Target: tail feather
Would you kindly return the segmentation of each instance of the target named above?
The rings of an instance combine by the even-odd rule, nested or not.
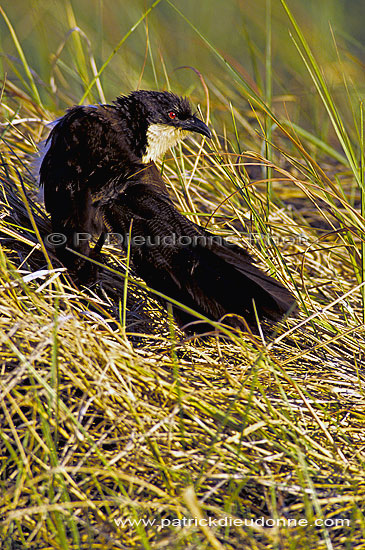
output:
[[[233,250],[223,246],[216,245],[213,250],[216,255],[220,257],[229,265],[233,266],[238,272],[242,274],[242,285],[247,278],[256,286],[257,292],[262,294],[265,299],[260,301],[263,313],[270,318],[274,319],[278,319],[288,312],[296,310],[296,302],[293,296],[288,289],[275,279],[262,271],[252,261],[247,261],[246,253],[242,255],[241,250],[238,246]]]

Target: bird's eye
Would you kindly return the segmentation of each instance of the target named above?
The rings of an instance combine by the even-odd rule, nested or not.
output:
[[[171,119],[175,119],[176,117],[176,113],[174,111],[170,111],[168,114],[168,115],[170,118]]]

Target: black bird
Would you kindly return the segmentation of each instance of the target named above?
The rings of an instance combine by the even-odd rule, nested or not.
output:
[[[154,162],[190,132],[196,132],[210,138],[211,133],[208,127],[194,115],[187,100],[169,92],[137,91],[118,98],[113,104],[72,107],[56,124],[48,137],[47,150],[40,167],[40,182],[44,187],[45,207],[51,215],[53,232],[65,235],[65,243],[57,248],[57,256],[81,281],[90,276],[91,263],[80,258],[68,249],[73,249],[88,257],[99,253],[106,230],[125,236],[131,232],[130,255],[135,272],[151,287],[213,320],[241,326],[245,324],[232,320],[231,313],[240,316],[252,327],[256,327],[255,308],[260,318],[278,320],[289,311],[295,309],[295,300],[289,291],[280,283],[257,268],[246,250],[222,240],[218,242],[214,236],[179,213],[171,201],[165,184]],[[173,305],[174,314],[181,327],[194,322],[197,318]],[[100,235],[98,245],[92,250],[85,234]],[[200,333],[208,327],[190,324],[190,331]]]

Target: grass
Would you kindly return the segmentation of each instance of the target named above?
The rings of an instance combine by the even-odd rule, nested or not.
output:
[[[0,541],[3,549],[115,549],[119,548],[228,549],[361,549],[365,547],[364,415],[365,411],[363,362],[365,299],[363,84],[361,55],[344,32],[334,29],[326,48],[315,47],[319,36],[312,20],[312,40],[298,4],[265,0],[243,10],[240,2],[228,3],[221,16],[236,8],[246,24],[231,40],[243,42],[253,65],[252,73],[200,23],[191,11],[191,3],[158,2],[140,6],[133,2],[118,37],[103,2],[98,6],[106,21],[82,15],[71,2],[57,4],[53,14],[43,2],[32,8],[38,31],[31,41],[16,4],[3,11],[4,79],[2,83],[0,265],[1,416],[0,425]],[[128,260],[113,242],[103,249],[106,268],[93,288],[77,288],[42,241],[50,230],[48,217],[36,199],[37,186],[30,171],[30,155],[47,132],[46,124],[73,103],[113,99],[117,56],[121,74],[128,70],[127,83],[147,88],[168,87],[191,98],[211,120],[214,137],[211,143],[191,140],[168,155],[161,167],[177,207],[194,221],[249,248],[259,264],[293,290],[301,307],[297,316],[286,319],[270,336],[235,333],[227,341],[211,337],[203,341],[186,338],[134,274]],[[177,34],[182,27],[188,38],[185,54],[162,48],[172,28]],[[199,71],[173,71],[182,55],[181,65],[191,65],[192,53],[199,51]],[[54,42],[62,21],[64,32],[58,44]]]

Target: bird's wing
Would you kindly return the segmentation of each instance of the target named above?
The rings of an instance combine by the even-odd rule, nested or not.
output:
[[[40,169],[40,182],[44,187],[44,197],[46,209],[51,214],[53,233],[62,233],[67,241],[63,244],[88,256],[90,251],[88,235],[101,232],[103,225],[97,205],[101,198],[113,193],[114,186],[119,188],[133,175],[133,171],[138,171],[140,164],[129,148],[119,122],[115,114],[115,108],[111,106],[79,107],[71,108],[57,123],[52,130],[48,139],[47,150]],[[64,246],[57,248],[57,255],[66,266],[77,272],[81,261],[73,254],[66,251]]]
[[[294,305],[294,300],[289,291],[278,282],[258,269],[252,262],[251,256],[244,250],[236,246],[231,248],[225,241],[216,242],[213,235],[194,224],[176,210],[168,197],[159,195],[147,185],[142,184],[129,187],[126,191],[109,204],[105,212],[105,216],[114,231],[127,234],[131,225],[131,235],[136,238],[131,241],[131,257],[137,273],[153,288],[216,320],[228,313],[235,313],[254,320],[253,299],[259,314],[275,319],[279,318]]]
[[[60,195],[67,193],[71,197],[76,197],[88,188],[93,194],[102,190],[107,182],[115,178],[128,178],[140,165],[137,158],[133,155],[123,133],[122,121],[118,120],[114,106],[76,106],[69,110],[55,125],[48,138],[48,148],[40,169],[40,184],[45,186],[45,205],[48,211],[61,210],[58,200]]]

